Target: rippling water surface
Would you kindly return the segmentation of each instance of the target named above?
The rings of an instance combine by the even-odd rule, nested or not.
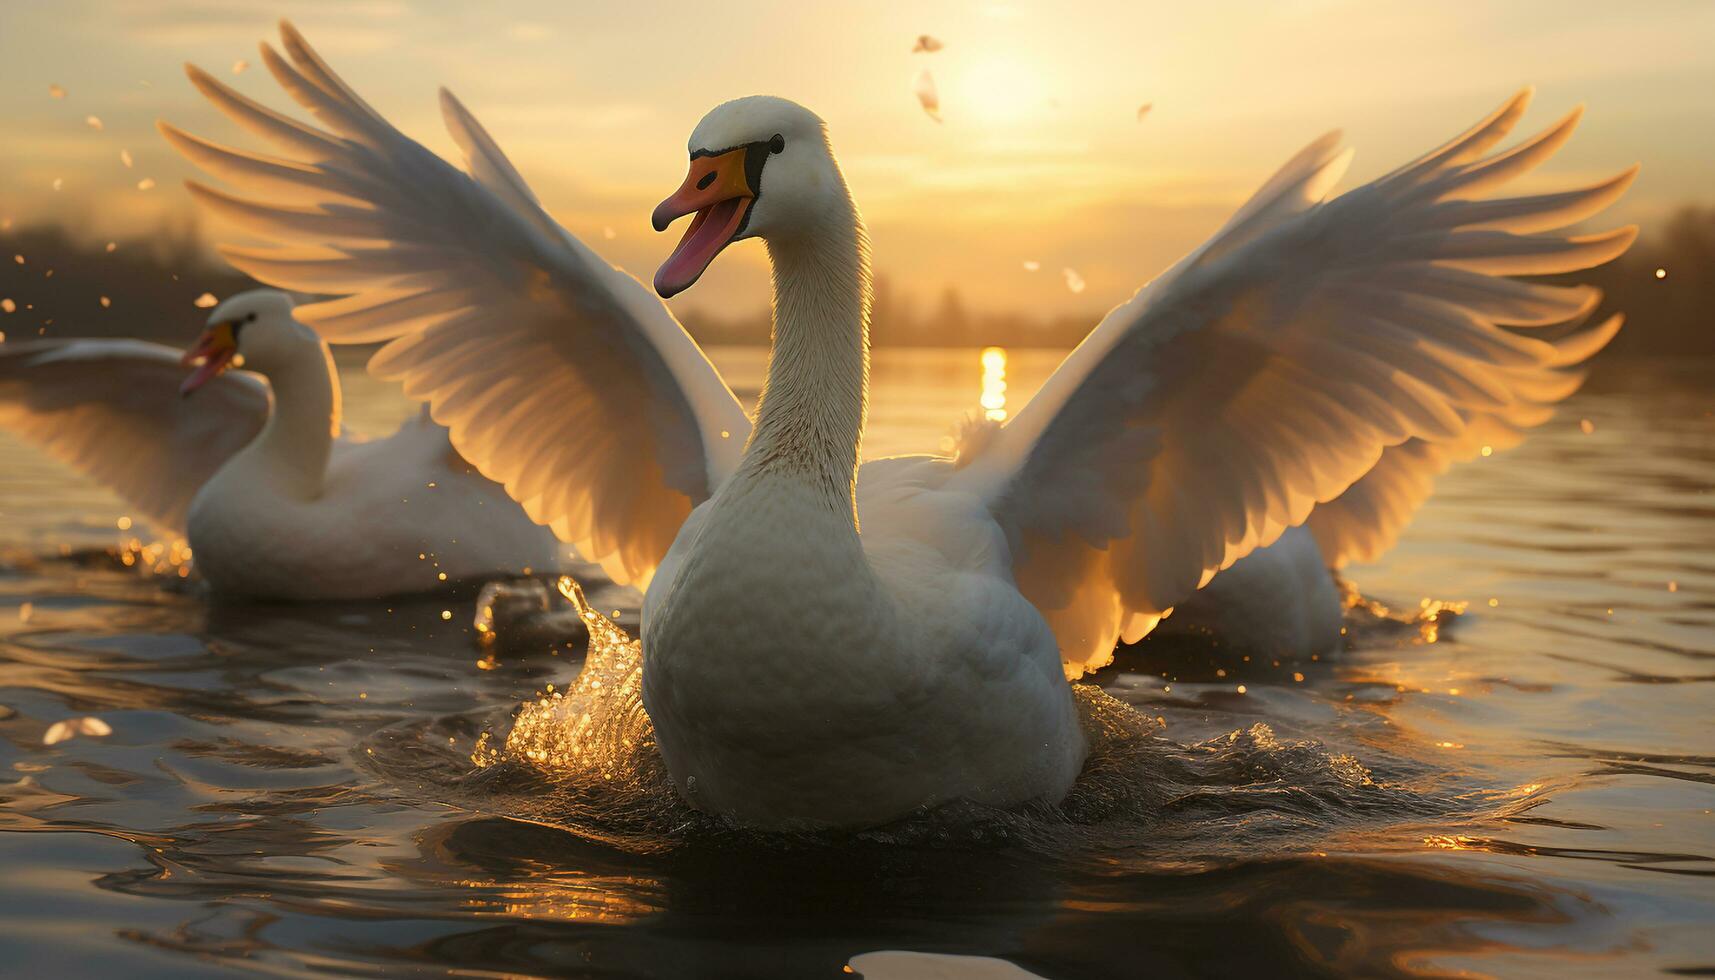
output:
[[[1307,663],[1259,661],[1182,641],[1145,640],[1081,694],[1097,749],[1072,798],[1049,812],[938,812],[858,835],[780,838],[746,834],[685,809],[660,780],[646,737],[590,766],[547,766],[498,750],[520,705],[573,680],[585,648],[522,636],[483,648],[472,625],[474,590],[372,605],[211,607],[152,552],[120,551],[153,538],[112,496],[0,436],[0,972],[191,976],[221,972],[601,976],[909,976],[929,966],[986,976],[1380,975],[1715,974],[1715,390],[1708,363],[1612,367],[1521,448],[1456,470],[1392,555],[1349,573],[1366,602],[1351,610],[1347,651]],[[962,413],[1017,406],[1058,359],[1052,352],[1012,352],[1003,391],[976,351],[880,353],[867,454],[933,450]],[[350,423],[382,433],[412,409],[346,363]],[[760,352],[728,349],[716,357],[746,397],[761,379]],[[636,598],[590,580],[592,603],[635,630]]]

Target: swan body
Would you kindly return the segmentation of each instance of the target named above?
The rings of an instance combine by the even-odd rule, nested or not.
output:
[[[326,129],[281,117],[194,68],[191,81],[225,114],[290,154],[281,162],[162,128],[171,143],[205,171],[269,200],[192,185],[208,210],[281,247],[222,249],[240,269],[281,286],[341,295],[299,311],[333,342],[386,342],[370,369],[426,402],[464,456],[616,579],[643,587],[643,696],[668,773],[693,804],[759,827],[867,825],[958,797],[999,805],[1059,799],[1076,778],[1086,753],[1066,680],[1109,663],[1116,640],[1135,640],[1222,573],[1245,589],[1247,554],[1262,579],[1285,582],[1387,545],[1448,464],[1517,440],[1581,382],[1580,365],[1613,338],[1618,318],[1586,326],[1596,292],[1510,278],[1583,269],[1622,253],[1636,230],[1570,237],[1555,230],[1597,213],[1626,189],[1632,171],[1582,190],[1511,198],[1481,196],[1541,163],[1569,137],[1576,115],[1508,151],[1488,154],[1524,113],[1525,92],[1461,136],[1373,183],[1330,197],[1349,156],[1330,135],[1293,157],[1211,240],[1111,312],[1010,421],[969,426],[954,456],[859,460],[867,402],[869,275],[867,237],[819,117],[786,100],[755,96],[717,106],[693,129],[686,182],[654,212],[656,229],[695,215],[649,291],[555,224],[475,117],[443,91],[442,114],[466,164],[460,171],[403,135],[340,80],[290,25],[282,25],[286,55],[263,46],[267,69]],[[724,248],[747,237],[764,241],[774,270],[774,328],[768,373],[752,419],[660,299],[690,287]]]
[[[0,420],[75,466],[107,483],[166,530],[185,533],[198,570],[218,594],[273,600],[353,599],[420,591],[479,575],[558,567],[561,548],[548,530],[532,523],[499,486],[484,478],[453,451],[445,429],[419,415],[388,438],[364,441],[339,432],[339,383],[326,345],[291,316],[291,301],[282,293],[266,290],[236,295],[212,311],[209,330],[191,358],[159,345],[136,341],[61,341],[9,345],[0,352]],[[255,375],[225,370],[239,357]],[[188,381],[181,359],[201,362]]]
[[[1217,574],[1209,582],[1175,607],[1171,616],[1161,621],[1156,632],[1166,635],[1196,635],[1218,644],[1222,649],[1263,657],[1300,659],[1332,652],[1341,646],[1344,605],[1327,561],[1309,528],[1301,526],[1287,529],[1275,543],[1252,552]]]
[[[643,611],[644,697],[661,751],[680,789],[697,805],[761,826],[872,825],[922,806],[959,798],[998,805],[1062,798],[1080,769],[1086,749],[1053,634],[1037,610],[1009,582],[1006,539],[972,496],[940,488],[951,469],[942,459],[883,460],[863,467],[856,500],[864,531],[857,535],[850,508],[803,481],[773,473],[737,474],[693,514],[649,586]]]

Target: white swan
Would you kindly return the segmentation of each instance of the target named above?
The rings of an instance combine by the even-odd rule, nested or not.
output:
[[[215,309],[197,346],[185,355],[159,344],[130,340],[37,341],[0,346],[0,423],[111,488],[164,529],[187,534],[198,570],[218,593],[264,599],[349,599],[421,591],[485,574],[556,568],[563,545],[453,451],[445,429],[422,417],[407,422],[391,437],[366,442],[340,434],[340,389],[329,351],[313,332],[293,320],[291,299],[271,289],[234,295]],[[227,369],[236,363],[268,379]]]
[[[461,450],[539,518],[619,577],[647,587],[642,629],[645,697],[664,759],[681,792],[699,806],[762,826],[866,824],[955,797],[999,804],[1060,797],[1076,777],[1085,751],[1065,677],[1105,664],[1118,637],[1138,637],[1218,571],[1305,521],[1405,445],[1455,452],[1485,426],[1524,426],[1575,381],[1564,372],[1612,336],[1618,320],[1579,330],[1595,293],[1505,278],[1589,267],[1623,252],[1635,230],[1580,237],[1543,233],[1596,213],[1624,191],[1630,172],[1586,190],[1500,200],[1470,199],[1538,165],[1570,134],[1571,120],[1511,150],[1484,158],[1524,112],[1523,93],[1455,141],[1370,184],[1328,200],[1347,157],[1326,137],[1291,160],[1213,239],[1110,314],[1009,423],[969,429],[955,459],[922,456],[857,463],[865,414],[869,283],[866,236],[818,117],[783,99],[755,97],[718,106],[694,129],[687,182],[655,212],[656,225],[696,212],[683,241],[655,277],[663,295],[686,288],[730,241],[763,238],[775,270],[774,348],[754,427],[704,356],[657,298],[559,228],[469,112],[443,91],[443,114],[470,170],[462,173],[402,135],[352,92],[286,24],[288,61],[265,44],[262,59],[283,87],[333,132],[280,117],[193,68],[192,82],[240,125],[277,143],[290,158],[255,157],[164,128],[171,142],[207,171],[275,199],[267,203],[193,186],[205,206],[254,233],[299,244],[278,250],[227,249],[234,263],[266,281],[349,296],[300,311],[333,341],[389,341],[371,367],[430,404]]]

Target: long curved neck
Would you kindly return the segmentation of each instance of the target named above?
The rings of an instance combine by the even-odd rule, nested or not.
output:
[[[313,499],[321,494],[334,436],[340,424],[341,395],[331,354],[325,342],[305,346],[280,363],[267,365],[265,372],[273,391],[273,408],[266,425],[248,450],[277,490],[286,495],[302,499]]]
[[[856,527],[855,480],[867,404],[868,328],[871,288],[866,230],[841,181],[837,206],[822,210],[816,224],[791,237],[773,236],[767,242],[773,269],[774,307],[771,356],[742,468],[758,473],[805,479],[826,495],[830,504]]]

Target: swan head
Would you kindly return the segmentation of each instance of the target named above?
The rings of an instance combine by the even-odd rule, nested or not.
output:
[[[318,342],[316,335],[293,317],[293,302],[288,295],[277,290],[259,289],[234,295],[220,304],[211,312],[205,329],[195,344],[185,352],[181,363],[195,369],[180,387],[181,395],[188,395],[230,368],[239,364],[266,374],[270,365],[280,364],[295,356],[300,357],[303,349]]]
[[[656,208],[651,219],[657,232],[684,215],[695,215],[677,247],[656,273],[653,284],[661,297],[670,297],[694,284],[713,259],[729,244],[747,238],[775,239],[806,231],[832,206],[846,199],[822,120],[809,110],[784,98],[755,96],[730,101],[714,108],[697,124],[689,140],[690,168],[683,185]]]

